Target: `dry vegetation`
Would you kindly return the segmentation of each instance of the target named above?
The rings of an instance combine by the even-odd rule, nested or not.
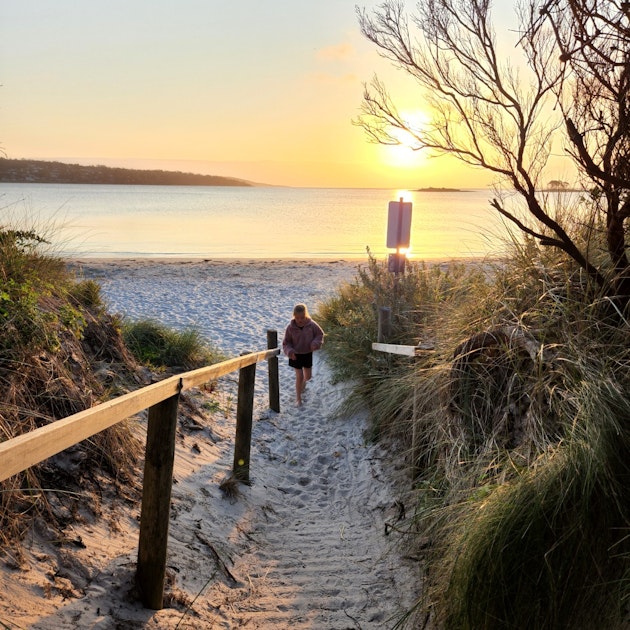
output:
[[[0,234],[0,317],[2,324],[0,338],[0,386],[2,393],[0,407],[0,426],[3,439],[8,439],[89,407],[100,401],[139,385],[141,378],[136,362],[123,343],[118,320],[106,313],[101,304],[98,285],[89,281],[79,282],[67,273],[63,261],[38,251],[43,240],[33,231],[2,230]],[[87,518],[99,514],[99,501],[84,501],[84,496],[100,497],[103,491],[110,491],[123,499],[135,499],[137,495],[137,457],[141,450],[124,423],[99,434],[25,472],[0,483],[0,543],[6,554],[10,548],[13,562],[20,562],[20,540],[32,527],[58,537],[66,524],[80,515]]]
[[[427,266],[414,264],[397,285],[384,265],[375,260],[321,309],[317,316],[328,333],[327,352],[339,379],[356,378],[355,396],[348,404],[369,404],[375,435],[389,434],[408,445],[418,435],[417,449],[408,453],[410,470],[415,469],[415,506],[406,510],[407,545],[424,561],[425,577],[417,607],[408,616],[409,627],[434,627],[454,629],[624,628],[629,622],[630,440],[630,383],[628,379],[630,332],[627,315],[602,299],[583,273],[559,253],[543,250],[527,239],[501,264]],[[392,306],[394,326],[390,343],[432,346],[434,350],[415,360],[370,351],[377,329],[377,307]]]
[[[152,322],[124,322],[104,308],[97,282],[75,278],[60,258],[45,253],[45,240],[32,230],[2,229],[0,235],[0,435],[6,440],[147,384],[176,367],[189,369],[221,358],[203,343],[195,331],[172,332]],[[113,510],[120,504],[137,505],[140,498],[141,459],[144,447],[134,435],[130,420],[116,425],[22,473],[0,482],[0,552],[11,566],[19,566],[23,559],[20,541],[28,534],[41,536],[47,541],[64,540],[66,528],[78,520],[91,520]],[[194,415],[187,400],[182,400],[183,416]]]
[[[405,439],[418,434],[422,440],[412,462],[419,469],[417,510],[408,523],[409,533],[431,543],[426,554],[427,575],[414,627],[429,623],[454,630],[496,628],[585,629],[630,627],[630,463],[630,381],[630,260],[628,253],[630,116],[629,108],[630,3],[618,0],[523,0],[515,9],[515,29],[495,28],[491,2],[428,0],[409,7],[400,0],[386,0],[375,9],[358,11],[361,30],[382,54],[416,83],[418,102],[430,103],[431,123],[418,125],[397,109],[396,99],[377,78],[365,89],[361,124],[371,141],[396,145],[405,136],[415,149],[450,155],[492,174],[496,186],[489,204],[521,235],[507,261],[485,282],[475,270],[456,277],[452,270],[414,269],[396,290],[376,264],[319,317],[339,334],[333,354],[341,377],[354,373],[360,376],[358,393],[367,395],[378,431],[391,431]],[[392,304],[397,320],[396,343],[432,340],[436,351],[414,365],[374,356],[361,336],[376,333],[371,297]],[[575,170],[576,188],[589,191],[571,208],[569,197],[559,192],[560,205],[551,203],[542,180],[555,166],[549,158],[561,148]],[[512,35],[509,62],[500,48]],[[351,333],[343,328],[349,321],[357,325]],[[341,365],[345,354],[354,364]]]

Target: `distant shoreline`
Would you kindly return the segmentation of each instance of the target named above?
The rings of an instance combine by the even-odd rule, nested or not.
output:
[[[470,190],[458,189],[459,188],[437,187],[424,187],[420,188],[414,189],[414,192],[458,192],[456,193],[465,192],[471,192]]]
[[[465,193],[477,191],[479,189],[465,189],[442,187],[424,187],[422,188],[411,189],[415,192],[440,192]],[[586,189],[582,188],[560,188],[562,187],[555,188],[546,188],[538,189],[537,192],[548,193],[556,193],[560,192],[573,193],[585,193],[590,192]]]
[[[264,185],[237,178],[172,171],[131,169],[99,165],[95,166],[87,166],[53,161],[0,158],[0,183],[59,184],[98,184],[176,186],[208,186],[251,187]]]
[[[129,268],[187,267],[191,269],[196,269],[206,267],[235,267],[246,266],[252,268],[284,267],[289,270],[304,267],[311,267],[315,266],[333,268],[337,266],[341,268],[367,265],[369,261],[367,257],[357,257],[347,256],[343,257],[313,258],[277,257],[257,258],[237,257],[233,258],[221,257],[144,257],[140,256],[110,257],[93,257],[76,255],[61,258],[69,268],[89,267],[94,269]],[[409,262],[431,266],[452,264],[479,265],[499,260],[499,258],[475,257],[463,257],[411,258]],[[380,256],[377,260],[383,262],[387,259]]]

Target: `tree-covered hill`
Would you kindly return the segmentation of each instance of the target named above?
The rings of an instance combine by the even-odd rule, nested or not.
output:
[[[141,170],[101,166],[88,166],[51,161],[0,158],[0,182],[9,183],[64,183],[134,185],[169,185],[192,186],[253,186],[251,182],[236,178],[161,170]]]

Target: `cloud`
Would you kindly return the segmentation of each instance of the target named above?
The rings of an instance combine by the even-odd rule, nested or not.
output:
[[[340,43],[319,49],[316,53],[316,58],[321,61],[345,61],[351,58],[355,55],[355,49],[353,45],[349,43]]]

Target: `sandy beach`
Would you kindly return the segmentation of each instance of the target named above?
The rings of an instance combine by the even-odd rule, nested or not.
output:
[[[391,629],[418,597],[419,564],[406,556],[397,532],[386,534],[386,523],[394,524],[410,487],[402,453],[366,441],[367,415],[341,416],[338,411],[348,385],[331,383],[324,352],[315,355],[314,374],[301,408],[294,406],[293,373],[282,357],[280,363],[281,412],[276,414],[268,409],[265,363],[257,371],[251,467],[252,486],[241,485],[239,496],[229,499],[218,486],[232,468],[234,437],[233,376],[221,380],[222,402],[219,409],[205,410],[203,391],[191,395],[198,411],[196,427],[181,427],[177,442],[168,559],[167,607],[158,612],[143,609],[130,597],[137,554],[139,505],[119,507],[116,518],[73,526],[72,534],[81,545],[62,545],[54,555],[35,538],[27,542],[28,566],[0,573],[0,587],[6,592],[0,603],[0,624],[7,628],[68,629],[83,628],[360,629]],[[130,318],[151,317],[175,327],[197,326],[206,337],[230,355],[265,348],[267,328],[278,330],[280,340],[294,303],[304,301],[313,309],[341,283],[354,277],[358,261],[184,261],[131,260],[86,260],[73,263],[80,276],[98,280],[111,310]],[[138,430],[142,432],[144,419],[138,418]]]
[[[134,259],[84,259],[71,263],[80,277],[97,280],[101,284],[104,297],[113,312],[119,312],[132,319],[151,317],[175,328],[196,327],[210,341],[231,355],[266,347],[266,329],[276,329],[280,335],[289,321],[294,303],[304,302],[314,311],[318,302],[332,294],[339,283],[354,278],[358,264],[368,264],[358,260],[317,260],[257,259],[243,260],[221,259],[165,259],[138,258]]]

